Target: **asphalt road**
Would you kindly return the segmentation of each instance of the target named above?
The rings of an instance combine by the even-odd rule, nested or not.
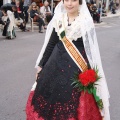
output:
[[[25,120],[25,107],[26,103],[31,87],[35,80],[35,68],[34,70],[35,63],[41,48],[44,41],[44,37],[45,33],[42,34],[37,32],[38,31],[32,32],[23,32],[17,31],[17,38],[13,40],[6,40],[4,37],[0,36],[0,120]],[[111,120],[120,120],[120,96],[119,91],[120,87],[120,70],[119,72],[120,65],[119,60],[120,62],[120,20],[119,16],[114,18],[104,19],[104,23],[99,25],[96,25],[96,28],[101,55],[104,71],[106,76],[109,89],[111,97],[110,100],[110,106]]]

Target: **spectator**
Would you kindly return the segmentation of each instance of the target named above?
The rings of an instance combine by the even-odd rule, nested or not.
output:
[[[31,5],[31,0],[24,0],[23,10],[25,15],[25,21],[27,24],[28,20],[28,10],[30,3]]]
[[[99,14],[95,3],[92,8],[93,12],[93,18],[94,22],[100,23],[100,14]]]
[[[5,24],[4,25],[3,34],[2,35],[7,37],[5,38],[11,39],[15,37],[16,37],[14,27],[15,25],[14,20],[14,16],[12,12],[10,10],[2,9],[3,16],[2,19],[3,20]]]
[[[101,14],[102,10],[101,11],[102,5],[102,3],[103,2],[99,1],[98,8],[98,13]]]
[[[112,7],[114,3],[113,4],[113,0],[110,0],[109,8],[111,12],[112,11]]]
[[[15,3],[16,5],[15,0],[12,0],[11,3],[13,5],[15,5]]]
[[[116,14],[116,4],[114,3],[112,7],[112,14]]]
[[[24,20],[23,7],[19,0],[15,0],[17,1],[14,3],[16,3],[17,11],[21,19],[22,18]]]
[[[38,22],[39,24],[39,33],[43,33],[42,27],[43,25],[46,30],[46,28],[45,24],[38,11],[37,12],[37,7],[36,3],[32,3],[32,10],[30,12],[30,17],[34,19],[33,20],[34,22]]]
[[[89,11],[92,17],[91,5],[91,4],[87,2],[87,6]]]
[[[44,17],[44,19],[46,19],[48,23],[50,22],[52,18],[52,14],[49,6],[48,7],[49,4],[46,0],[44,3],[44,7],[43,5],[40,9],[40,13],[42,13]]]
[[[39,8],[35,2],[31,2],[33,3],[29,6],[28,12],[29,14],[32,9],[32,6],[36,6],[36,9],[39,14],[40,14],[40,12]]]
[[[107,13],[104,6],[102,8],[102,16],[107,16]]]
[[[15,20],[16,27],[17,26],[19,26],[17,27],[23,31],[26,31],[26,24],[22,18],[21,19],[17,10],[17,8],[18,7],[14,6],[12,8],[14,14]]]

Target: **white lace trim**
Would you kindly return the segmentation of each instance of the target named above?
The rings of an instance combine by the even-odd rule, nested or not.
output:
[[[70,26],[68,26],[68,19],[67,14],[64,14],[65,18],[64,16],[65,26],[66,37],[70,39],[68,40],[72,40],[70,41],[75,40],[76,42],[77,39],[81,37],[81,29],[80,25],[78,25],[80,18],[79,20],[79,16],[74,19],[76,20],[72,22]]]
[[[79,16],[77,17],[76,17],[75,21],[72,22],[70,26],[68,26],[68,22],[67,19],[68,21],[67,14],[68,13],[65,13],[60,16],[64,15],[64,20],[65,30],[66,36],[69,40],[74,41],[72,40],[76,41],[79,37],[80,39],[82,35],[81,34],[81,29],[80,25],[77,24],[80,22]],[[55,30],[57,33],[59,31],[58,28],[59,30],[58,25],[54,24]],[[60,17],[59,21],[63,21],[60,19],[63,17]],[[59,39],[62,39],[60,37],[59,35]],[[58,22],[58,19],[57,20]]]

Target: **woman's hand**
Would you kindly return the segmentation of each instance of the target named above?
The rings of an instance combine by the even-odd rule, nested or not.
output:
[[[39,16],[39,14],[35,13],[35,15]]]
[[[42,67],[38,66],[37,69],[36,76],[36,80],[38,78],[38,74],[42,69]]]
[[[22,13],[22,11],[18,11],[18,13]]]

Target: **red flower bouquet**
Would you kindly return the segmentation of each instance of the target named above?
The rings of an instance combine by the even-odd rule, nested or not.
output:
[[[100,100],[99,96],[96,95],[96,90],[95,85],[97,85],[95,82],[99,80],[101,78],[98,74],[98,70],[97,67],[94,69],[89,69],[84,72],[83,72],[79,74],[80,73],[75,73],[74,78],[72,78],[73,82],[72,85],[74,85],[74,88],[78,88],[79,92],[84,91],[85,94],[86,90],[89,94],[93,94],[94,97],[96,102],[97,102],[98,107],[101,109],[103,108],[103,104],[101,98]]]
[[[95,71],[91,69],[90,70],[86,70],[86,71],[80,74],[79,75],[79,80],[84,86],[88,86],[90,82],[91,83],[94,83],[96,81],[97,77],[97,75]]]

